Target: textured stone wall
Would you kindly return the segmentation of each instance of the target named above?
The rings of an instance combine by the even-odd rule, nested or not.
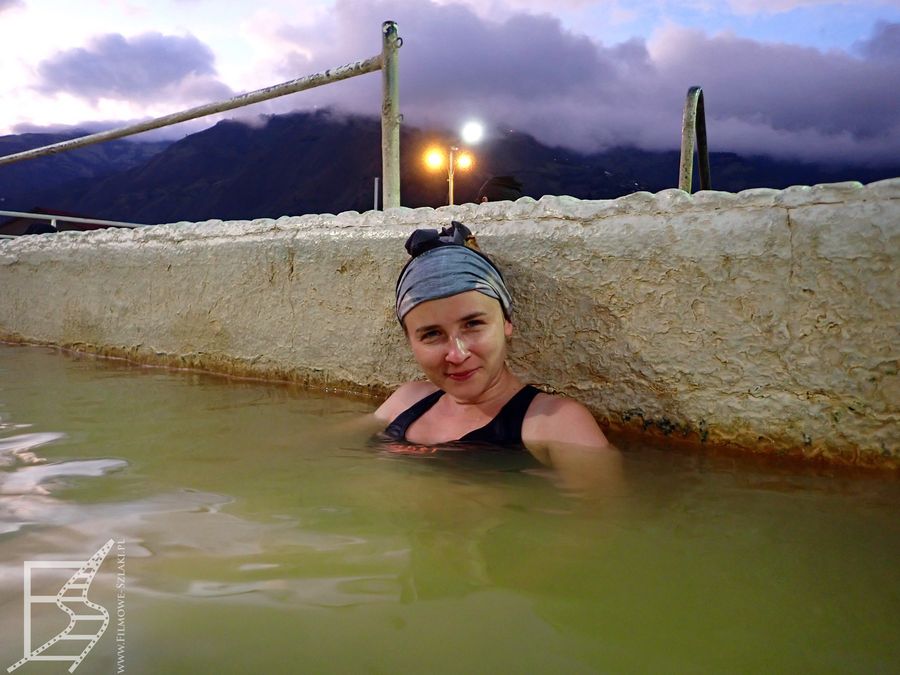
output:
[[[116,230],[36,236],[0,242],[0,334],[6,338],[67,346],[145,361],[296,380],[312,385],[380,394],[418,375],[392,311],[394,282],[406,256],[402,244],[414,226],[443,227],[453,218],[467,223],[505,273],[516,303],[511,365],[523,378],[582,400],[606,423],[757,451],[825,457],[848,463],[898,465],[898,330],[900,302],[897,261],[900,244],[900,178],[865,186],[849,183],[739,193],[662,191],[597,202],[558,197],[440,208],[308,216],[246,222],[181,223],[132,231]]]

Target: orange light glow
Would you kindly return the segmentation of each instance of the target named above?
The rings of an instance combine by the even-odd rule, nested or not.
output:
[[[427,167],[432,170],[436,170],[442,168],[445,163],[445,155],[440,149],[432,148],[425,152],[424,160]]]
[[[465,170],[471,168],[474,162],[472,155],[468,153],[461,153],[458,157],[456,162],[459,169]]]

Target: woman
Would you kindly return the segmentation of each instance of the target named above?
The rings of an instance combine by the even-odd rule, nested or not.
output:
[[[387,425],[386,436],[420,445],[435,445],[453,442],[522,445],[541,462],[558,468],[576,465],[581,471],[586,457],[617,454],[585,407],[572,399],[546,394],[523,382],[506,366],[507,341],[512,334],[511,299],[498,268],[478,250],[474,238],[466,227],[456,222],[447,230],[416,230],[405,244],[411,258],[398,278],[396,311],[415,358],[428,380],[404,383],[375,411],[375,416]]]

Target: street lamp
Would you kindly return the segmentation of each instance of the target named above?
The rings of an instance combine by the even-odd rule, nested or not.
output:
[[[442,169],[446,160],[448,181],[448,205],[454,205],[454,176],[456,169],[467,170],[473,166],[474,160],[472,154],[455,146],[449,146],[449,158],[441,149],[434,147],[427,149],[424,159],[426,166],[431,170]],[[481,139],[484,128],[477,122],[469,122],[462,128],[461,135],[465,142],[471,144],[477,143]]]
[[[454,205],[454,178],[456,170],[469,170],[474,164],[474,158],[470,153],[455,146],[450,146],[448,150],[449,155],[439,148],[434,147],[427,150],[424,157],[425,164],[431,170],[435,171],[443,168],[446,162],[447,171],[448,189],[448,204]]]

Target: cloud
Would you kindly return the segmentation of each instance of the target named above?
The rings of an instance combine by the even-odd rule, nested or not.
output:
[[[435,0],[435,4],[464,4],[481,16],[487,16],[504,17],[510,13],[524,11],[538,13],[549,13],[561,10],[585,8],[594,5],[617,5],[620,0],[491,0],[487,2],[483,0]]]
[[[881,21],[876,24],[872,35],[869,39],[858,42],[854,45],[856,51],[866,58],[881,61],[900,61],[900,23],[890,23]]]
[[[842,5],[850,4],[845,0],[728,0],[728,5],[734,13],[747,15],[758,14],[782,14],[803,7],[829,7],[836,10]],[[874,8],[880,5],[896,5],[898,0],[853,0],[853,4],[868,5]],[[704,0],[695,0],[696,3]]]
[[[0,0],[0,13],[19,7],[24,7],[25,5],[24,0]]]
[[[832,6],[838,4],[842,4],[841,0],[727,0],[727,3],[734,13],[747,15],[762,14],[775,14],[788,12],[801,7]],[[874,0],[877,4],[880,0]]]
[[[129,39],[119,34],[108,34],[94,38],[86,47],[60,52],[39,64],[38,73],[40,81],[35,88],[46,93],[67,93],[92,102],[105,98],[147,103],[161,100],[188,101],[205,101],[231,95],[231,90],[217,80],[212,51],[195,37],[189,35],[182,37],[150,32]]]
[[[727,10],[741,16],[768,15],[780,14],[803,8],[836,8],[850,3],[846,0],[488,0],[433,0],[439,4],[464,4],[482,17],[506,18],[516,12],[545,13],[549,14],[593,8],[603,8],[607,20],[618,15],[634,16],[658,11],[668,14],[677,14],[685,10],[706,13],[722,12],[726,4]],[[872,7],[897,5],[897,0],[852,0],[852,4]]]
[[[716,119],[734,119],[769,127],[774,131],[819,133],[825,138],[846,133],[861,140],[892,133],[894,142],[898,141],[900,105],[894,92],[900,89],[900,67],[856,58],[841,51],[824,53],[812,48],[791,45],[763,43],[727,35],[708,37],[697,31],[675,28],[662,31],[652,42],[652,52],[662,82],[683,82],[692,75],[708,94],[708,112]]]
[[[500,22],[480,19],[472,10],[460,5],[438,5],[430,2],[368,3],[342,0],[323,23],[313,26],[283,26],[278,33],[287,50],[281,74],[292,77],[349,62],[381,51],[379,26],[383,17],[396,17],[404,44],[399,54],[402,108],[407,119],[451,122],[463,110],[496,114],[498,120],[513,110],[550,101],[563,102],[582,99],[586,88],[596,92],[645,65],[646,50],[639,45],[628,45],[615,50],[601,50],[589,38],[564,32],[556,18],[519,14]],[[318,89],[311,98],[318,103],[340,102],[356,111],[375,112],[380,108],[380,81],[377,76]]]
[[[900,148],[900,64],[895,58],[897,24],[881,24],[855,55],[837,50],[825,52],[802,46],[760,42],[725,34],[715,36],[674,26],[658,31],[648,42],[638,39],[610,47],[564,29],[558,20],[547,15],[516,14],[503,20],[484,19],[467,6],[421,1],[370,2],[339,0],[333,12],[315,24],[279,26],[276,37],[284,50],[283,75],[295,77],[364,58],[380,51],[379,25],[384,17],[396,18],[404,44],[400,52],[400,98],[405,121],[411,125],[440,124],[452,130],[470,116],[532,134],[543,142],[590,152],[619,144],[651,149],[675,149],[679,146],[682,108],[687,87],[698,84],[704,88],[711,149],[815,160],[896,161]],[[298,94],[269,108],[273,110],[334,104],[345,110],[374,115],[380,110],[380,76],[369,75]]]
[[[145,119],[120,119],[88,120],[73,124],[58,123],[48,124],[37,124],[29,122],[24,122],[16,124],[11,127],[11,132],[15,134],[70,134],[80,136],[120,128],[141,122]],[[142,142],[167,141],[202,131],[209,127],[209,118],[202,118],[181,123],[177,125],[146,131],[137,135],[125,137],[124,140],[130,140]],[[219,121],[222,117],[214,117],[215,121]],[[173,135],[173,129],[178,130]]]

